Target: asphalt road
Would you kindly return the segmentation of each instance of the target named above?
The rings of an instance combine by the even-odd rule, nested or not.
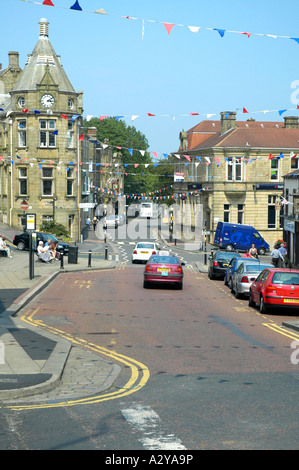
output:
[[[27,410],[15,411],[0,408],[0,448],[37,449],[99,449],[108,451],[170,449],[180,452],[206,449],[298,449],[298,367],[290,362],[292,338],[279,328],[279,317],[260,315],[257,310],[249,308],[246,300],[235,299],[221,281],[210,281],[205,274],[197,273],[191,265],[186,268],[183,292],[167,288],[142,289],[142,265],[132,265],[126,261],[118,270],[87,273],[69,273],[60,277],[28,307],[35,312],[35,319],[56,328],[59,334],[65,334],[118,354],[122,371],[112,389],[116,391],[126,386],[136,373],[144,375],[137,390],[131,387],[118,399],[107,398],[92,404],[87,402],[73,407],[67,403],[49,408],[41,406]],[[138,363],[137,371],[130,366],[131,361]]]

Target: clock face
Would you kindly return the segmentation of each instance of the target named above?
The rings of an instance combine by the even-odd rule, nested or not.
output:
[[[46,94],[41,97],[41,102],[44,107],[49,108],[53,106],[55,101],[53,96],[50,94]]]

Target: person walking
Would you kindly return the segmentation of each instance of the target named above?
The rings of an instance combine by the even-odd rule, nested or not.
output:
[[[89,217],[89,215],[86,219],[85,223],[86,225],[87,230],[91,229],[90,228],[90,225],[91,221]]]
[[[95,216],[92,221],[94,232],[96,229],[96,227],[98,220]]]
[[[279,265],[279,261],[281,260],[284,261],[284,259],[282,255],[277,246],[276,244],[273,248],[272,252],[271,250],[272,262],[273,265],[276,269]]]
[[[286,267],[287,263],[287,252],[286,245],[287,244],[283,243],[278,250],[281,254],[283,258],[283,262],[281,259],[280,262],[280,267]]]

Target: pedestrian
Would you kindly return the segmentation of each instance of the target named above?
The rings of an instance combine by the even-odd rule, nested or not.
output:
[[[255,257],[251,255],[249,251],[250,250],[246,250],[246,251],[242,257],[247,258],[253,258]]]
[[[49,250],[49,247],[47,246],[44,247],[44,245],[43,241],[40,241],[37,250],[38,256],[42,261],[46,262],[50,262],[51,256],[51,254]]]
[[[283,243],[278,250],[281,254],[283,258],[283,262],[280,258],[280,267],[286,267],[287,263],[287,254],[286,243]]]
[[[277,268],[279,264],[279,260],[280,260],[284,261],[283,257],[280,251],[279,250],[277,245],[276,244],[273,248],[273,250],[271,252],[272,259],[272,263],[275,268]]]
[[[255,244],[253,243],[249,251],[249,252],[252,256],[253,257],[257,259],[258,259],[258,252],[256,248],[255,249]]]
[[[86,219],[85,223],[87,228],[88,231],[90,229],[90,225],[91,221],[89,217],[89,215]]]
[[[6,237],[4,235],[0,234],[0,250],[6,252],[8,257],[11,258],[12,258],[11,253],[11,251],[9,247],[6,243]]]
[[[94,232],[96,229],[96,227],[98,220],[95,216],[92,221]]]

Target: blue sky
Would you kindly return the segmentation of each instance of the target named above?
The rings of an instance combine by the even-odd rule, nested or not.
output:
[[[242,114],[243,105],[248,111],[294,109],[299,98],[299,77],[298,66],[299,46],[294,40],[253,35],[249,38],[245,35],[229,33],[228,30],[299,38],[299,2],[274,0],[215,0],[211,2],[196,0],[125,0],[78,0],[83,11],[74,11],[70,9],[76,0],[52,0],[55,7],[41,5],[43,0],[33,3],[17,0],[0,0],[0,37],[1,49],[0,62],[4,69],[8,64],[8,51],[19,51],[21,68],[38,40],[38,22],[43,16],[49,20],[49,38],[57,54],[61,55],[62,63],[74,89],[84,91],[84,116],[126,115],[125,122],[146,134],[151,150],[159,154],[174,152],[178,149],[180,130],[188,129],[206,117],[202,116],[188,116],[192,112],[203,114],[217,114],[211,119],[219,119],[221,111],[238,111],[238,119],[243,120],[252,117],[258,120],[268,120],[281,121],[286,114],[299,115],[299,111],[287,112],[280,117],[278,113]],[[227,30],[222,38],[217,31],[201,29],[195,34],[186,26],[197,26]],[[144,19],[144,35],[142,39],[142,21],[124,19],[123,16]],[[176,24],[169,35],[162,22]],[[108,15],[90,13],[100,8],[104,8]],[[156,117],[148,117],[146,113],[153,113]],[[133,115],[140,116],[132,122]]]

